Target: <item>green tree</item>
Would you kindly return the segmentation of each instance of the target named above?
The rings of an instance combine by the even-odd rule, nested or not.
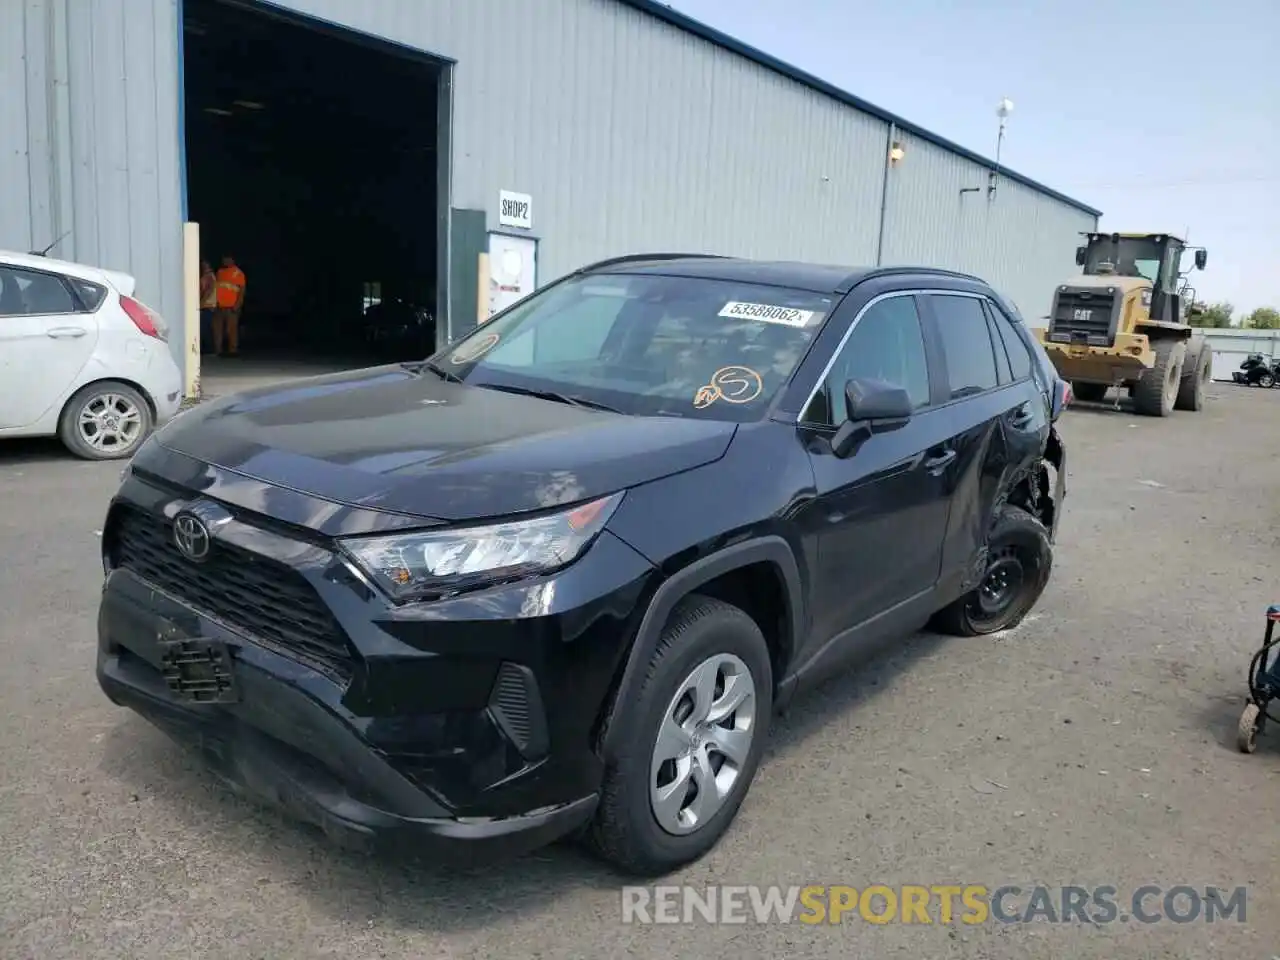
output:
[[[1231,326],[1234,308],[1230,302],[1220,302],[1211,304],[1195,301],[1189,310],[1189,321],[1193,326],[1205,328],[1222,328]]]
[[[1259,307],[1252,311],[1243,322],[1241,326],[1256,329],[1280,329],[1280,311],[1273,307]]]

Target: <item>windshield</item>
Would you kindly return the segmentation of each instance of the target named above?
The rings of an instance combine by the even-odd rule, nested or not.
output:
[[[1142,238],[1122,238],[1117,242],[1104,238],[1090,244],[1085,267],[1085,274],[1097,274],[1102,263],[1107,262],[1112,265],[1114,273],[1121,276],[1144,277],[1155,285],[1159,285],[1162,247],[1153,240]]]
[[[835,300],[834,296],[758,284],[696,278],[614,274],[597,274],[569,279],[525,300],[433,358],[443,371],[471,385],[548,392],[632,414],[686,416],[742,422],[757,419],[800,361]]]

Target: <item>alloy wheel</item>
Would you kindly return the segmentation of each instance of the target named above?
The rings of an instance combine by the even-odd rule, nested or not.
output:
[[[79,435],[91,449],[106,452],[117,452],[128,449],[138,442],[142,432],[143,420],[142,413],[131,399],[118,393],[105,393],[93,397],[82,407],[78,420]]]

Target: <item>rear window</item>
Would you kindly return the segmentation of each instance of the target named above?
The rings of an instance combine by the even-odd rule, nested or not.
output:
[[[798,365],[835,302],[835,297],[801,290],[734,281],[646,275],[596,274],[569,280],[536,293],[454,345],[437,359],[453,374],[476,386],[509,386],[550,391],[602,403],[628,414],[682,416],[741,421],[757,418]]]

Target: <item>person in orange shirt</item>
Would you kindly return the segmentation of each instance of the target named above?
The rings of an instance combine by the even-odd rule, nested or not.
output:
[[[216,273],[215,294],[216,306],[213,318],[214,351],[219,355],[237,355],[239,322],[245,294],[246,280],[245,275],[230,255],[223,255],[221,268]],[[225,342],[226,348],[225,354],[223,348]]]

